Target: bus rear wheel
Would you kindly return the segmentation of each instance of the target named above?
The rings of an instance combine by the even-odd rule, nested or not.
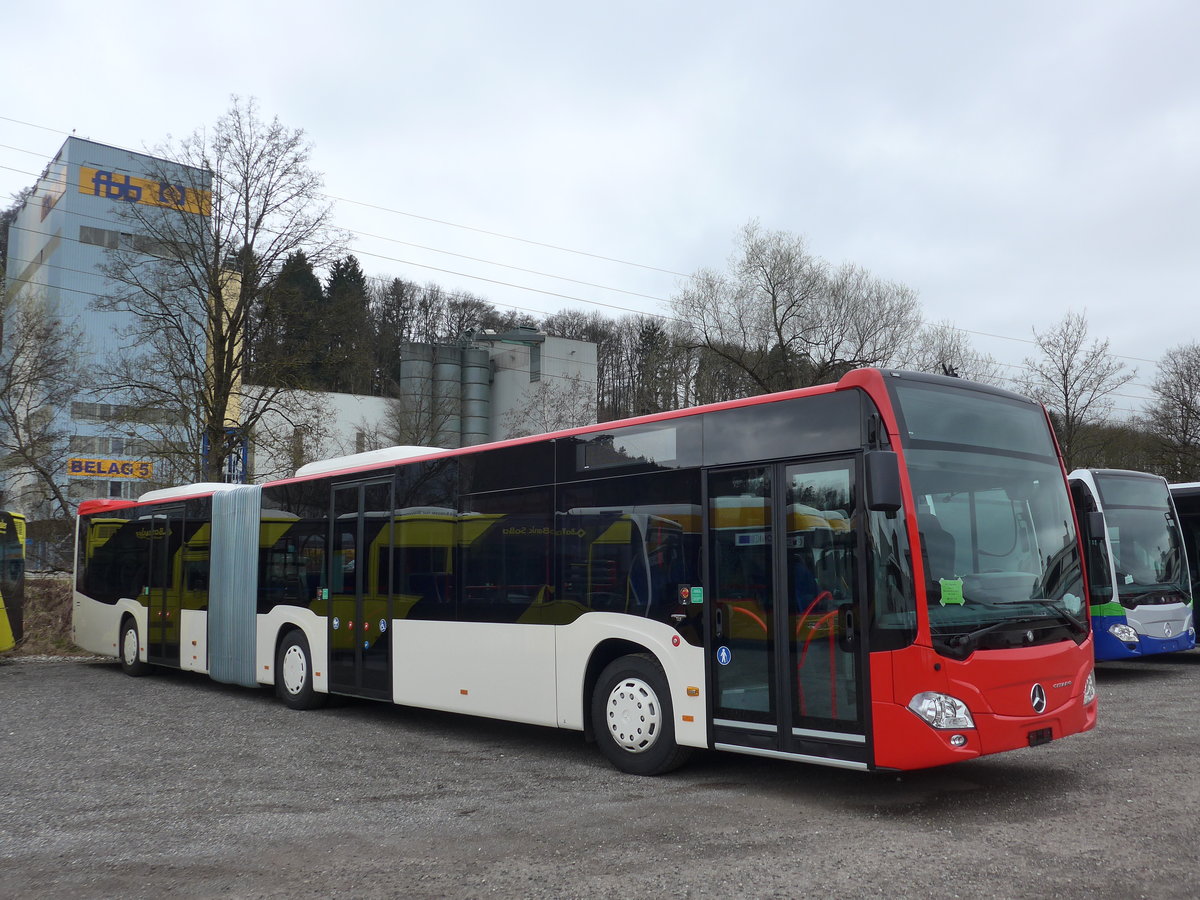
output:
[[[648,653],[622,657],[609,664],[601,674],[592,697],[591,707],[593,731],[602,753],[617,768],[626,773],[641,775],[658,775],[674,770],[684,763],[690,755],[690,748],[681,747],[675,742],[673,715],[668,684],[661,666]]]
[[[327,695],[316,692],[313,683],[312,657],[304,634],[298,630],[292,630],[281,641],[276,655],[275,682],[277,696],[290,708],[300,710],[320,708],[327,700]]]
[[[138,677],[148,674],[151,667],[140,659],[140,642],[138,628],[135,620],[131,617],[126,617],[122,622],[118,647],[122,669],[127,675]]]

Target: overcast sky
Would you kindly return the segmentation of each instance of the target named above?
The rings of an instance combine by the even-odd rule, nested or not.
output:
[[[701,267],[724,267],[738,229],[748,221],[805,236],[814,252],[833,263],[852,262],[918,290],[925,317],[970,330],[975,346],[1014,366],[1031,353],[1031,328],[1046,330],[1070,310],[1086,312],[1092,331],[1139,372],[1119,402],[1128,409],[1149,392],[1155,361],[1170,347],[1198,339],[1196,302],[1200,273],[1200,6],[1192,0],[981,2],[608,3],[585,12],[561,2],[210,2],[185,8],[159,2],[3,2],[5,88],[0,106],[0,199],[31,183],[68,134],[144,151],[212,122],[228,108],[231,94],[257,98],[263,113],[306,131],[340,225],[358,234],[352,247],[367,274],[430,281],[541,315],[567,306],[666,314],[682,277]]]

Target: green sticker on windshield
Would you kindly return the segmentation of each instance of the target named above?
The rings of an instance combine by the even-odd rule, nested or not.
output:
[[[952,604],[961,605],[965,604],[962,579],[939,579],[941,590],[940,604],[944,606]]]

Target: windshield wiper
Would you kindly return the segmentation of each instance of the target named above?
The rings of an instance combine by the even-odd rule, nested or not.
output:
[[[1036,603],[1052,611],[1063,621],[1073,626],[1081,631],[1087,630],[1088,626],[1086,621],[1080,619],[1056,601],[1049,599],[1033,598],[1029,598],[1026,602]]]
[[[957,634],[948,638],[947,645],[953,647],[960,647],[973,642],[987,634],[1005,627],[1012,627],[1029,624],[1030,620],[1027,616],[999,621],[970,632]],[[1055,601],[1047,599],[1037,599],[1031,598],[1023,602],[1037,603],[1054,612],[1060,620],[1075,627],[1081,631],[1085,631],[1088,627],[1086,623],[1078,619]]]
[[[972,642],[986,634],[1005,627],[1009,627],[1015,624],[1015,620],[1003,620],[967,633],[961,633],[950,637],[947,641],[948,646],[955,647],[959,647]]]

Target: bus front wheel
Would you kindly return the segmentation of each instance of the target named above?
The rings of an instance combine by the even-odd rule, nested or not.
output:
[[[292,630],[281,640],[276,657],[275,682],[277,695],[290,708],[301,710],[319,708],[325,704],[327,695],[315,691],[313,684],[313,672],[312,659],[307,640],[300,630]]]
[[[122,622],[119,645],[120,660],[123,671],[128,675],[136,677],[147,675],[151,667],[140,659],[140,642],[138,628],[135,620],[131,617],[126,617]]]
[[[609,664],[601,674],[592,697],[591,712],[594,733],[602,754],[621,771],[639,775],[656,775],[666,773],[682,765],[690,754],[690,748],[681,747],[675,742],[672,706],[666,677],[659,663],[646,653],[622,657]]]

